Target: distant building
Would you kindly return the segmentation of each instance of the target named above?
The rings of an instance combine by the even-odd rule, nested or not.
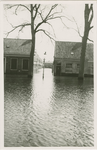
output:
[[[42,60],[36,52],[35,51],[34,58],[34,69],[38,69],[42,67],[43,65],[43,61]]]
[[[45,68],[52,68],[53,64],[54,63],[47,61],[49,62],[45,62]]]
[[[28,74],[29,68],[30,53],[31,49],[31,42],[28,42],[30,43],[24,45],[23,43],[27,41],[26,39],[15,39],[5,38],[4,41],[4,73],[9,74]],[[34,64],[37,63],[37,65],[41,66],[42,65],[42,61],[37,54],[38,53],[35,53]]]
[[[79,71],[80,60],[81,50],[81,43],[77,42],[66,42],[56,41],[55,44],[54,63],[53,61],[53,71],[55,76],[66,75],[78,75]],[[93,44],[89,43],[88,42],[86,50],[85,65],[84,72],[86,76],[93,76]]]

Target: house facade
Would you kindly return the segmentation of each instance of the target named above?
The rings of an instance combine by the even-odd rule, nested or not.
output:
[[[56,41],[55,44],[54,63],[53,61],[53,72],[55,76],[68,75],[74,76],[78,76],[80,64],[81,47],[81,43],[79,42],[64,42]],[[93,76],[93,44],[89,43],[88,42],[86,50],[85,63],[84,72],[85,76]]]
[[[27,44],[22,44],[24,43],[28,40],[24,39],[6,39],[8,38],[4,39],[4,73],[7,74],[24,74],[24,75],[26,74],[27,75],[29,71],[29,64],[30,56],[31,46],[31,42],[30,42]],[[39,60],[38,58],[37,60]],[[35,56],[36,58],[36,55]]]

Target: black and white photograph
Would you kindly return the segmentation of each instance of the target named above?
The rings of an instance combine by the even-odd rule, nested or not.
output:
[[[71,148],[69,147],[94,148],[95,146],[95,131],[94,99],[94,77],[95,37],[95,28],[96,8],[96,1],[43,1],[28,1],[4,1],[2,4],[2,8],[3,48],[3,60],[4,92],[4,147],[51,147]]]

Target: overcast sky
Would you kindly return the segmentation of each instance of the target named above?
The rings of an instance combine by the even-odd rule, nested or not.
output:
[[[81,43],[81,38],[76,31],[71,28],[77,29],[76,23],[74,22],[72,22],[65,18],[66,19],[63,19],[64,22],[68,28],[65,27],[62,22],[58,19],[54,20],[50,22],[53,26],[57,41],[80,41]],[[84,12],[85,2],[81,3],[76,1],[77,2],[68,3],[68,4],[64,2],[60,5],[64,6],[63,13],[64,15],[70,17],[68,18],[72,18],[73,17],[76,21],[80,30],[81,35],[83,35],[84,27]],[[43,59],[43,55],[46,50],[47,56],[46,54],[46,59],[47,61],[51,61],[53,60],[54,52],[54,41],[52,45],[52,43],[48,37],[42,33],[38,33],[36,39],[36,45],[35,49],[42,59]],[[3,27],[4,38],[6,37],[5,34],[7,32],[11,30],[12,29],[10,24],[7,22],[9,22],[14,25],[17,25],[23,22],[24,21],[29,21],[30,19],[30,17],[29,12],[25,11],[20,11],[18,15],[13,14],[13,10],[8,10],[10,11],[4,11],[4,17],[3,21],[4,29]],[[27,39],[31,39],[30,27],[27,27],[18,36],[18,32],[17,30],[11,33],[8,37],[9,38],[14,38]],[[45,25],[42,27],[45,28],[50,32],[52,32],[52,28]],[[94,40],[93,39],[93,28],[90,33],[90,39]],[[6,14],[6,18],[5,16]]]

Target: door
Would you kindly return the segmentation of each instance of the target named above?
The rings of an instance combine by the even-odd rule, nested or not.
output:
[[[60,66],[56,66],[56,75],[60,76],[61,72],[61,66],[59,65]]]

